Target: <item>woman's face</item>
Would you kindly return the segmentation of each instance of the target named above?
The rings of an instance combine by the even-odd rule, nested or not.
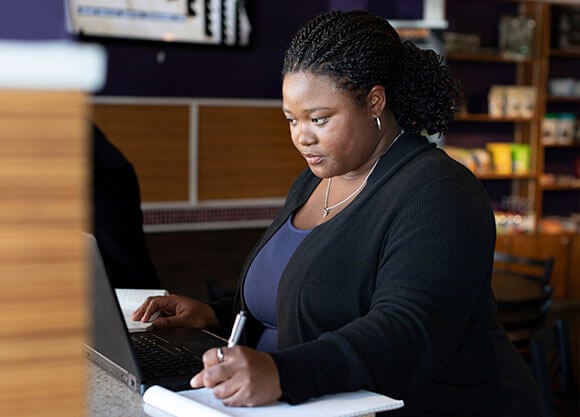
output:
[[[380,136],[370,107],[360,105],[348,90],[340,90],[331,78],[323,75],[316,75],[309,72],[286,73],[283,82],[283,111],[290,125],[290,131],[293,144],[305,159],[313,173],[321,179],[340,175],[357,176],[368,169],[368,161],[372,159],[379,144]]]

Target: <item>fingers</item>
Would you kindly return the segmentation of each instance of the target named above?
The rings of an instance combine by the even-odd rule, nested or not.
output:
[[[239,379],[238,374],[236,374],[229,380],[214,387],[213,393],[216,398],[221,399],[224,404],[230,406],[250,406],[254,404],[250,404],[242,398],[244,384],[237,380]]]
[[[216,376],[221,373],[223,376],[223,370],[215,372],[216,370],[214,365],[213,372],[209,372],[205,369],[200,372],[193,377],[190,382],[191,387],[195,389],[204,387],[213,388],[214,397],[224,400],[224,404],[229,405],[244,405],[235,397],[234,397],[242,385],[235,382],[236,376],[217,383],[217,381],[222,378]]]
[[[220,362],[220,356],[218,353],[218,348],[213,348],[208,350],[203,353],[202,359],[205,368],[215,365],[221,362],[222,363],[226,362],[226,358],[228,357],[228,351],[231,355],[231,350],[224,346],[220,348],[224,359]]]
[[[132,313],[131,318],[132,320],[137,321],[141,320],[141,319],[146,308],[148,304],[148,300],[150,299],[148,299],[142,304]]]
[[[231,348],[222,347],[224,357],[221,363],[218,358],[217,349],[210,349],[204,353],[202,358],[204,365],[204,370],[194,376],[190,382],[192,388],[208,387],[213,389],[213,394],[225,404],[231,406],[254,406],[269,403],[279,399],[282,395],[277,368],[273,358],[268,354],[240,346],[235,346]]]
[[[172,327],[177,327],[184,326],[185,324],[183,318],[179,316],[167,316],[163,317],[160,317],[153,320],[152,319],[152,323],[155,328]]]
[[[191,388],[210,387],[214,387],[228,379],[231,375],[232,369],[226,365],[228,364],[228,350],[231,355],[232,351],[225,347],[221,347],[223,355],[223,361],[220,362],[217,348],[213,348],[208,350],[203,354],[202,359],[204,365],[204,369],[193,377],[190,382]]]
[[[136,321],[149,322],[154,314],[159,312],[166,308],[170,301],[168,297],[156,296],[151,297],[147,297],[143,304],[136,309],[133,313],[131,318]]]
[[[190,386],[195,389],[196,388],[201,388],[205,386],[204,384],[205,370],[203,370],[196,374],[190,381]]]

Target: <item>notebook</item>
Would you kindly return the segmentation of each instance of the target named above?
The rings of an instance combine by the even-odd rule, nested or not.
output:
[[[141,289],[119,288],[115,288],[115,292],[123,314],[126,326],[130,332],[147,330],[153,327],[151,321],[160,316],[159,312],[154,313],[148,322],[144,323],[140,321],[136,321],[132,320],[132,314],[143,302],[148,296],[164,296],[169,294],[167,290],[163,289]]]
[[[203,368],[201,357],[208,348],[226,345],[227,341],[206,331],[192,328],[156,329],[139,332],[129,332],[114,289],[111,284],[94,236],[87,234],[90,264],[91,301],[92,309],[91,336],[87,342],[87,351],[89,358],[134,390],[143,393],[149,386],[158,385],[174,391],[188,389],[190,379]]]
[[[333,394],[315,398],[298,405],[291,405],[281,402],[255,407],[232,407],[226,406],[213,395],[213,390],[206,388],[176,392],[170,391],[158,386],[153,386],[146,391],[143,397],[145,413],[151,417],[189,417],[193,416],[218,417],[300,417],[308,416],[325,417],[349,417],[373,415],[379,412],[397,409],[404,406],[404,401],[364,390]]]

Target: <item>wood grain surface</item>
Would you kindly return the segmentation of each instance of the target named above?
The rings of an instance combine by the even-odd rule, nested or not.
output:
[[[87,224],[87,152],[86,131],[87,103],[83,94],[74,92],[52,92],[0,91],[0,229],[0,277],[2,286],[0,300],[0,416],[79,417],[84,414],[86,369],[84,346],[87,325],[86,302],[86,267],[83,234]]]

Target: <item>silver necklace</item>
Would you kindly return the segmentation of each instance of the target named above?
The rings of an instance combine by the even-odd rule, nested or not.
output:
[[[329,207],[328,204],[329,194],[332,182],[332,178],[328,178],[328,181],[325,195],[322,218],[327,217],[330,211],[340,206],[348,201],[352,198],[359,193],[366,184],[368,179],[374,170],[378,163],[380,159],[393,145],[397,140],[404,132],[402,129],[397,136],[393,140],[386,150],[379,156],[365,177],[360,185],[350,194],[342,200],[335,204]]]

